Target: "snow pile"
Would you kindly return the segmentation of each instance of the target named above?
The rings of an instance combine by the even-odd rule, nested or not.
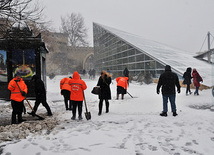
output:
[[[42,121],[24,122],[20,124],[16,124],[4,126],[0,126],[0,133],[1,131],[0,139],[0,143],[4,141],[11,141],[15,140],[22,139],[26,138],[30,133],[37,134],[41,134],[43,131],[44,130],[48,133],[50,133],[53,128],[57,125],[59,124],[59,123],[55,117],[49,117]]]

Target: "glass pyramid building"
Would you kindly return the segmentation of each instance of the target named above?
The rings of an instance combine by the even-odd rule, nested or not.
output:
[[[130,72],[130,76],[135,76],[142,72],[142,74],[149,73],[154,78],[159,78],[160,74],[164,72],[165,65],[169,65],[172,67],[172,71],[175,72],[182,80],[182,76],[187,67],[196,68],[199,73],[202,77],[204,81],[203,84],[209,87],[213,86],[212,80],[214,77],[212,71],[212,64],[197,59],[192,55],[186,52],[154,41],[143,39],[142,37],[109,27],[99,24],[93,23],[94,50],[96,71],[109,70],[115,77],[123,75],[123,70],[127,67]]]

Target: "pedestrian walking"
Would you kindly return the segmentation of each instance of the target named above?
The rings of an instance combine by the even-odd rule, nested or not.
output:
[[[101,90],[101,93],[99,95],[99,110],[98,115],[100,116],[102,113],[103,102],[105,99],[106,109],[106,113],[110,112],[109,111],[109,101],[111,98],[111,92],[110,88],[111,80],[111,75],[106,72],[107,71],[103,71],[102,70],[101,75],[98,80],[97,86],[99,86]]]
[[[199,92],[198,91],[200,86],[200,82],[203,82],[203,80],[199,73],[198,73],[196,69],[193,69],[192,75],[193,79],[193,83],[196,88],[196,91],[195,89],[194,95],[199,95]]]
[[[76,110],[78,106],[78,116],[79,120],[83,119],[82,116],[82,109],[84,97],[84,93],[83,91],[87,89],[87,85],[85,83],[81,78],[80,80],[80,76],[78,72],[76,70],[73,74],[73,78],[69,81],[69,85],[71,86],[71,90],[70,99],[72,103],[73,108],[72,109],[72,115],[71,119],[74,120],[76,119]]]
[[[128,93],[127,92],[128,81],[128,77],[118,77],[117,79],[116,77],[117,87],[117,99],[116,97],[117,101],[119,98],[119,94],[121,94],[121,98],[123,101],[124,97],[124,94]]]
[[[65,106],[66,110],[72,110],[72,104],[70,98],[71,90],[71,86],[69,85],[69,81],[73,78],[69,77],[70,78],[64,77],[66,78],[63,78],[60,82],[61,95],[63,95],[64,99]]]
[[[10,96],[12,108],[12,113],[11,124],[15,124],[20,123],[26,120],[22,119],[22,115],[24,106],[24,104],[23,102],[26,96],[28,90],[26,85],[22,78],[20,73],[16,73],[14,78],[9,82],[8,87],[8,88],[11,92],[11,96]],[[16,118],[18,115],[18,122],[16,122]]]
[[[127,67],[126,67],[123,72],[123,75],[126,77],[128,77],[128,86],[129,84],[129,71]]]
[[[176,110],[176,106],[175,101],[176,96],[175,85],[177,88],[177,92],[180,93],[180,86],[179,82],[178,77],[176,74],[171,71],[171,66],[167,65],[165,67],[165,72],[161,74],[158,82],[157,89],[157,94],[161,93],[160,92],[160,87],[162,87],[163,106],[163,112],[159,115],[162,116],[167,116],[168,108],[168,98],[171,104],[171,109],[173,113],[173,116],[177,116]]]
[[[183,74],[184,82],[183,80],[183,84],[186,84],[187,85],[186,90],[186,94],[187,96],[189,91],[189,94],[193,94],[192,93],[190,89],[191,82],[192,76],[191,75],[192,69],[193,68],[189,67],[185,70],[187,71]]]
[[[50,108],[46,100],[46,91],[44,83],[37,75],[34,75],[31,80],[33,83],[34,81],[35,87],[36,100],[35,102],[33,110],[31,113],[28,114],[31,114],[33,117],[37,111],[37,110],[39,106],[41,102],[42,104],[46,109],[47,111],[47,116],[52,116],[52,113]]]

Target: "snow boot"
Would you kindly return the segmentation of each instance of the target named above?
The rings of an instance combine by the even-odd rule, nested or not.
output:
[[[173,112],[173,115],[174,117],[178,115],[176,112]]]
[[[159,115],[162,116],[167,117],[167,112],[163,112]]]
[[[73,120],[77,119],[73,116],[70,118]]]
[[[48,116],[52,116],[53,115],[50,111],[47,115]]]

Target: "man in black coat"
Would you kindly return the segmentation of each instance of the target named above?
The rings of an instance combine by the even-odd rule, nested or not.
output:
[[[177,115],[176,110],[175,98],[176,96],[175,85],[177,88],[177,92],[180,93],[180,86],[179,82],[178,77],[175,73],[171,72],[171,67],[168,65],[166,65],[165,68],[165,72],[160,76],[157,87],[157,94],[161,93],[160,92],[160,87],[162,86],[163,105],[163,112],[159,115],[167,117],[168,105],[167,107],[168,99],[169,99],[171,104],[171,108],[173,113],[173,116],[175,116]]]
[[[52,116],[52,113],[50,108],[46,101],[46,92],[45,88],[44,83],[41,79],[39,79],[37,75],[34,75],[31,80],[31,81],[35,83],[35,87],[36,101],[32,112],[30,113],[33,115],[35,114],[37,110],[39,105],[40,105],[41,102],[42,104],[46,109],[47,111],[47,116]]]

